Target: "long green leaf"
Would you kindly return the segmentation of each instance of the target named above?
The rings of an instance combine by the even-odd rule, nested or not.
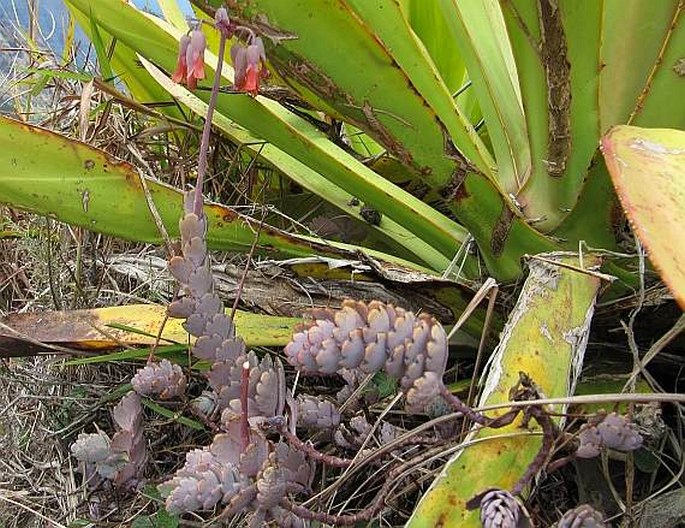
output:
[[[685,98],[673,95],[682,92],[685,76],[682,71],[678,75],[678,61],[683,59],[685,46],[685,29],[683,21],[683,2],[676,0],[661,0],[657,2],[648,2],[616,0],[604,0],[603,5],[603,28],[601,58],[602,66],[600,77],[601,131],[605,132],[613,125],[631,123],[642,126],[677,128],[685,128]]]
[[[130,164],[115,159],[100,150],[41,128],[28,125],[0,116],[0,201],[99,232],[142,242],[161,243],[162,237],[149,209],[140,176]],[[215,249],[248,251],[252,245],[257,227],[227,207],[217,204],[209,204],[205,206],[209,227],[207,237],[208,245]],[[305,256],[315,254],[354,257],[357,247],[340,244],[331,245],[309,238],[292,235],[268,226],[262,226],[257,249],[261,254],[273,256]],[[178,237],[178,222],[183,210],[181,192],[165,184],[146,178],[151,198],[170,237]],[[385,260],[401,262],[406,266],[423,269],[419,266],[394,257],[366,250]]]
[[[536,227],[545,231],[553,230],[574,207],[582,190],[586,171],[597,146],[599,136],[598,113],[599,40],[601,33],[601,2],[591,1],[501,0],[509,35],[517,66],[526,116],[533,164],[530,178],[517,197],[528,217],[536,221]]]
[[[526,126],[513,57],[506,34],[506,29],[497,0],[473,1],[441,0],[440,4],[444,18],[459,46],[488,126],[487,130],[492,141],[497,163],[497,179],[506,191],[515,195],[523,185],[531,170],[530,149],[526,132]]]

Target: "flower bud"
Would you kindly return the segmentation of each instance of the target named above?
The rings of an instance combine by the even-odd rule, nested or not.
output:
[[[222,33],[225,38],[230,38],[233,36],[234,28],[230,21],[226,8],[222,7],[217,9],[215,13],[215,25],[218,31]]]

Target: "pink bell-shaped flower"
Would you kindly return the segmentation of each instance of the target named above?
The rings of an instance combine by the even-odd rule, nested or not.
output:
[[[256,37],[251,44],[246,47],[238,44],[234,45],[231,49],[231,55],[235,72],[235,76],[234,83],[237,90],[249,93],[254,96],[258,94],[260,86],[260,80],[269,76],[266,67],[266,60],[264,48],[261,38]]]
[[[179,42],[179,49],[176,69],[172,76],[172,80],[176,83],[184,83],[185,79],[187,75],[187,71],[186,52],[191,40],[188,35],[183,35]]]
[[[205,78],[204,63],[204,53],[206,46],[206,39],[203,33],[199,29],[194,29],[187,35],[182,36],[179,43],[179,50],[176,69],[171,79],[176,83],[185,84],[191,91],[197,87],[197,81]]]

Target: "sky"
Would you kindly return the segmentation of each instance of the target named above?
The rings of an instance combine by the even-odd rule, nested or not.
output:
[[[68,13],[63,0],[32,0],[38,5],[40,31],[43,36],[42,43],[47,45],[61,55],[65,29],[67,28]],[[28,5],[30,0],[0,0],[0,47],[11,46],[19,28],[23,29],[27,27],[28,19]],[[133,0],[134,4],[140,8],[152,12],[159,12],[157,0]],[[192,13],[188,0],[176,0],[187,13]],[[76,38],[85,39],[84,33],[78,32]],[[8,63],[0,59],[0,67]],[[90,0],[96,4],[98,0]]]

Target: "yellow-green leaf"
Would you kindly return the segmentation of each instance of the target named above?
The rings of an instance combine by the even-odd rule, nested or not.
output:
[[[685,310],[685,246],[681,237],[685,230],[685,132],[671,129],[647,129],[629,126],[615,126],[603,137],[601,144],[606,163],[618,196],[637,236],[647,249],[650,258],[681,307]]]
[[[517,385],[520,371],[526,373],[546,397],[572,396],[576,379],[580,372],[600,281],[596,276],[560,266],[555,263],[587,268],[598,264],[598,259],[590,257],[581,263],[576,255],[555,253],[546,255],[546,260],[531,260],[530,273],[502,334],[500,343],[494,353],[481,398],[481,405],[507,403],[511,389]],[[520,417],[511,425],[498,429],[474,429],[470,437],[471,443],[452,458],[419,504],[407,526],[411,528],[425,528],[439,526],[480,527],[479,512],[467,510],[466,503],[473,497],[491,487],[511,489],[526,470],[538,452],[541,442],[538,426],[531,424],[528,430],[520,429]]]

